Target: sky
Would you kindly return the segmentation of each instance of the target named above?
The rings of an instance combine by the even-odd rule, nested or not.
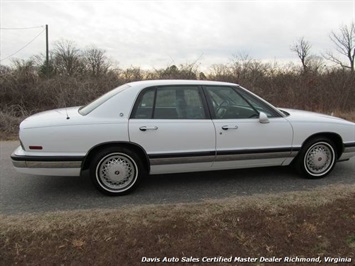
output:
[[[318,55],[334,48],[329,38],[331,31],[338,31],[342,25],[348,25],[355,20],[355,0],[326,1],[322,0],[265,1],[217,0],[206,1],[200,0],[191,1],[187,0],[178,1],[174,0],[156,1],[151,0],[139,1],[80,1],[60,1],[0,0],[0,64],[10,65],[14,58],[28,60],[31,56],[45,53],[45,37],[44,24],[49,26],[49,49],[53,49],[55,41],[64,40],[73,41],[81,50],[93,46],[105,50],[107,55],[121,67],[138,66],[149,69],[196,62],[205,67],[227,63],[237,54],[247,54],[252,58],[263,61],[296,62],[298,56],[289,49],[301,36],[312,44],[311,52]]]

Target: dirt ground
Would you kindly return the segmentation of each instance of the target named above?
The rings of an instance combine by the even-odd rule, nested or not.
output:
[[[320,259],[322,265],[328,264],[324,261],[334,259],[330,264],[341,259],[346,262],[336,265],[355,265],[355,186],[338,185],[314,191],[286,193],[271,195],[248,196],[193,204],[159,205],[107,211],[98,210],[10,216],[0,216],[0,265],[141,265],[145,264],[164,265],[284,265],[288,257],[291,261],[286,265],[321,265],[316,263],[296,262],[303,259]]]

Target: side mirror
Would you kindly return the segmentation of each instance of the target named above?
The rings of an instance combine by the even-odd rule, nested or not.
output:
[[[260,112],[259,115],[259,122],[263,124],[269,123],[269,120],[267,116],[264,112]]]

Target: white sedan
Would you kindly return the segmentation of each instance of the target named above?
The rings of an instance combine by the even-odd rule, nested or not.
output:
[[[110,195],[120,195],[133,191],[145,175],[258,167],[295,165],[304,176],[310,178],[320,178],[330,173],[337,162],[347,160],[355,155],[355,124],[339,118],[303,111],[276,108],[264,100],[238,85],[232,83],[205,81],[175,80],[159,80],[134,82],[123,85],[109,92],[85,106],[60,109],[42,112],[29,117],[20,124],[19,136],[21,144],[11,156],[14,167],[21,173],[40,175],[58,175],[79,176],[83,170],[88,169],[93,183],[100,191]]]

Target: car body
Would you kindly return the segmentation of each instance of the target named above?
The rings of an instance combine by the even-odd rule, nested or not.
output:
[[[160,174],[272,166],[286,166],[292,164],[307,178],[320,178],[330,173],[337,161],[347,160],[355,155],[355,124],[339,118],[316,113],[287,109],[279,109],[237,84],[211,81],[169,80],[154,80],[128,83],[112,90],[86,106],[66,108],[42,112],[29,117],[20,124],[19,137],[22,145],[14,151],[11,157],[16,170],[23,173],[38,175],[56,175],[79,176],[84,169],[89,169],[91,178],[94,184],[100,191],[110,195],[121,195],[132,191],[146,174]]]

